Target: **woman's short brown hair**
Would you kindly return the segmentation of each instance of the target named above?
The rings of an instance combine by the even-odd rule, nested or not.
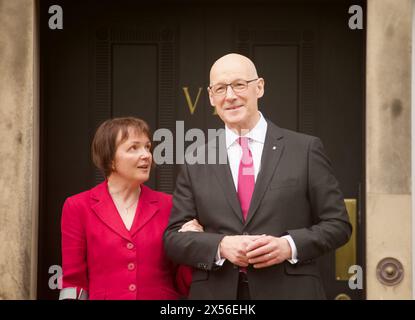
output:
[[[95,133],[92,143],[91,152],[92,150],[92,159],[95,166],[103,172],[106,178],[113,172],[112,165],[118,145],[125,141],[129,136],[129,129],[135,130],[137,134],[145,134],[151,141],[151,133],[148,124],[142,119],[131,117],[124,117],[120,118],[115,118],[104,121],[98,128]],[[117,137],[121,131],[121,140],[117,143]]]

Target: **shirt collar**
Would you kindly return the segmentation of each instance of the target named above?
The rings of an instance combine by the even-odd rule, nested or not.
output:
[[[245,136],[253,140],[262,143],[264,145],[267,128],[267,123],[263,116],[261,112],[258,111],[260,115],[260,119],[259,120],[253,129],[250,130]],[[227,150],[239,137],[239,136],[225,125],[226,146]]]

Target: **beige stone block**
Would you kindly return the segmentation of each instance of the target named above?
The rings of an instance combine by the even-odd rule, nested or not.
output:
[[[34,83],[33,74],[33,43],[34,1],[28,0],[0,0],[0,126],[0,258],[0,299],[26,299],[30,298],[31,281],[32,277],[31,270],[33,258],[33,222],[32,218],[35,201],[34,197],[34,177],[37,173],[33,171],[34,159],[34,139],[35,135],[33,123],[34,115],[33,90]]]
[[[412,226],[411,219],[411,195],[367,194],[367,207],[366,232],[367,238],[366,242],[367,278],[367,299],[412,299],[412,285],[411,258],[412,254],[411,243]],[[395,286],[387,286],[378,281],[376,274],[376,269],[378,262],[386,257],[392,257],[398,259],[402,264],[404,268],[404,277],[401,283]]]
[[[366,127],[367,139],[366,144],[367,158],[367,193],[411,194],[411,129],[410,125],[411,113],[411,54],[412,0],[369,0],[367,12],[367,64]]]

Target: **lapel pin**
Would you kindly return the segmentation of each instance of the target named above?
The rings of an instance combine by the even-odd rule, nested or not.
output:
[[[276,146],[272,146],[274,147],[271,149],[276,150]]]

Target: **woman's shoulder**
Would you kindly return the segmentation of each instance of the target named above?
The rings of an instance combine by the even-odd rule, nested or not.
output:
[[[91,190],[87,190],[76,194],[71,195],[66,198],[66,201],[72,202],[76,202],[84,200],[88,198],[91,192]]]
[[[91,197],[95,197],[99,195],[103,192],[106,187],[106,184],[107,183],[103,182],[99,184],[88,190],[83,191],[72,195],[67,197],[65,201],[71,203],[78,203],[89,202],[91,198]]]

